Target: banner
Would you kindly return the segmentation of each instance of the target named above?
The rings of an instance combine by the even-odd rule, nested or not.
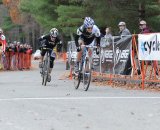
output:
[[[101,67],[100,72],[103,73],[113,73],[114,69],[113,71],[114,63],[114,56],[113,45],[113,41],[108,42],[107,40],[103,40],[103,44],[101,45],[105,45],[105,46],[101,48],[101,53],[100,57]],[[105,42],[104,41],[106,41],[106,45]],[[102,43],[102,40],[101,41]]]
[[[151,34],[139,34],[138,37],[138,46],[139,60],[160,60],[160,33],[153,33]]]
[[[101,45],[104,45],[106,46],[101,46],[101,52],[99,56],[95,54],[97,53],[94,50],[93,56],[92,54],[93,60],[94,70],[103,73],[113,74],[130,75],[131,71],[131,60],[130,56],[131,50],[131,44],[132,46],[131,39],[133,37],[129,36],[121,37],[117,36],[119,37],[113,37],[113,40],[110,42],[106,44],[105,44],[105,40],[103,38],[103,44],[101,43]],[[100,41],[102,42],[102,40]]]
[[[116,43],[114,40],[114,74],[129,75],[130,75],[132,69],[131,66],[131,57],[130,59],[131,49],[132,44],[131,42],[132,36],[124,36],[126,37],[122,37],[120,40],[116,40]]]

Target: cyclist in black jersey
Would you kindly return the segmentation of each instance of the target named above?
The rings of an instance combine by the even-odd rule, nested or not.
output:
[[[41,51],[41,59],[39,65],[40,68],[42,68],[42,64],[44,56],[46,52],[46,50],[42,48],[46,47],[44,48],[50,48],[51,50],[49,51],[50,55],[50,68],[48,78],[48,82],[52,81],[51,80],[51,75],[50,75],[52,71],[54,64],[55,56],[56,56],[54,51],[53,50],[55,46],[56,48],[56,46],[60,41],[60,39],[58,33],[58,29],[54,28],[52,28],[49,33],[50,34],[42,35],[39,39],[39,40]]]

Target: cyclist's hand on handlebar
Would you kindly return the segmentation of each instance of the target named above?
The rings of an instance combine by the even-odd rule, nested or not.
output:
[[[99,55],[100,51],[100,47],[98,45],[96,49],[96,54]]]
[[[77,48],[77,52],[80,52],[81,51],[81,47],[79,45]]]

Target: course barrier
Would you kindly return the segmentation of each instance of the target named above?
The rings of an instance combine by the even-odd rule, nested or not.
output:
[[[1,64],[2,68],[0,69],[5,70],[17,70],[30,69],[31,67],[31,59],[32,55],[30,51],[26,51],[26,53],[8,51],[4,53],[2,53],[1,60]]]

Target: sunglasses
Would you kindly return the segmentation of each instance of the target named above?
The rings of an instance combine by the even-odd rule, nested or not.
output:
[[[87,28],[88,30],[93,29],[93,27],[89,27]]]
[[[51,38],[57,38],[55,37],[51,35]]]

